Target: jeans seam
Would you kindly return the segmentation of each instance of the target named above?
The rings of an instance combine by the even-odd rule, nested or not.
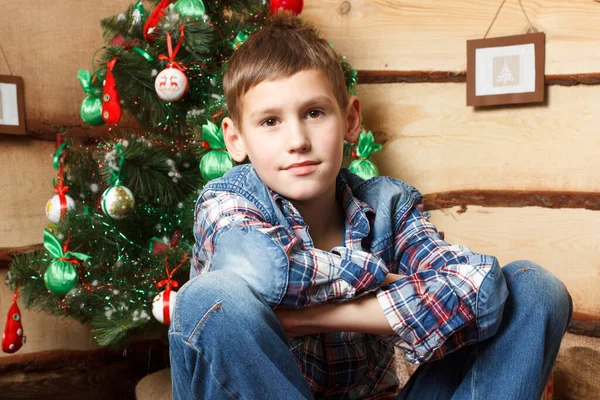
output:
[[[193,331],[190,335],[186,342],[191,345],[191,342],[198,330],[202,327],[204,323],[213,312],[220,309],[222,312],[221,302],[217,301],[203,316],[196,326]]]
[[[518,270],[514,272],[507,278],[506,279],[507,282],[511,280],[514,276],[525,271],[532,270],[532,269],[527,267],[523,267]]]

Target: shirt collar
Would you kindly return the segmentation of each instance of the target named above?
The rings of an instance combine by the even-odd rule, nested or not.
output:
[[[375,215],[375,211],[370,205],[354,196],[350,186],[341,173],[338,173],[336,180],[336,195],[338,200],[343,207],[345,220],[350,226],[352,232],[362,237],[366,236],[370,229],[369,214]],[[303,221],[299,212],[291,202],[273,190],[269,189],[270,194],[286,216],[290,216],[297,221]]]

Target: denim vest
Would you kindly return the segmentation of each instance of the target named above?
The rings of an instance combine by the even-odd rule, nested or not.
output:
[[[354,196],[359,200],[369,205],[375,212],[374,219],[371,223],[372,227],[367,226],[370,221],[363,219],[358,226],[359,230],[369,234],[368,241],[364,242],[369,244],[364,250],[375,254],[390,244],[403,218],[413,205],[422,201],[422,195],[417,189],[399,180],[389,177],[376,177],[366,181],[342,167],[338,175],[338,189],[343,182],[348,184]],[[260,210],[266,222],[272,225],[280,225],[292,232],[289,222],[271,194],[270,190],[261,180],[251,164],[245,164],[234,167],[222,177],[209,182],[204,188],[204,192],[209,191],[224,191],[236,194],[243,197],[255,205]],[[384,258],[383,261],[387,264],[394,261]]]

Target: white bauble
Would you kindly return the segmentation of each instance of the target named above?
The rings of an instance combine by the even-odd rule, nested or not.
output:
[[[155,90],[159,98],[167,102],[172,102],[180,100],[185,94],[188,88],[188,81],[186,76],[180,69],[169,67],[160,72],[156,77],[155,82]]]
[[[161,323],[169,325],[171,321],[174,306],[176,301],[177,293],[176,291],[170,290],[168,296],[164,294],[168,291],[166,290],[156,295],[153,300],[152,307],[152,312],[155,318]],[[165,306],[168,310],[168,314],[167,319],[165,322]],[[169,297],[167,299],[164,297]]]
[[[64,195],[67,207],[65,213],[61,214],[61,206],[60,197],[57,193],[47,202],[46,207],[46,214],[49,220],[54,223],[58,224],[67,212],[75,210],[75,203],[73,199],[68,195]]]
[[[116,185],[118,186],[113,186],[105,190],[101,198],[101,206],[104,213],[108,216],[114,219],[121,219],[126,217],[133,211],[135,204],[135,199],[131,191],[126,186]]]

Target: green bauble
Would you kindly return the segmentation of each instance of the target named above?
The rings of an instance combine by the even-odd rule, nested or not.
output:
[[[355,160],[350,164],[349,169],[350,171],[364,179],[367,180],[374,177],[379,175],[378,170],[374,163],[368,160]]]
[[[199,167],[202,175],[205,180],[209,181],[220,177],[233,167],[234,163],[229,153],[223,150],[213,150],[204,155],[201,160]]]
[[[98,97],[92,96],[88,96],[82,101],[80,109],[80,115],[82,120],[87,124],[93,126],[99,126],[104,124],[104,121],[102,117],[102,100]]]
[[[205,14],[205,7],[202,0],[178,0],[174,7],[177,12],[182,16],[186,18],[192,18],[197,19],[202,18]]]
[[[54,294],[63,295],[67,294],[71,289],[75,287],[78,281],[78,276],[76,271],[72,264],[66,261],[58,260],[53,260],[47,269],[44,275],[44,281],[47,288]]]

